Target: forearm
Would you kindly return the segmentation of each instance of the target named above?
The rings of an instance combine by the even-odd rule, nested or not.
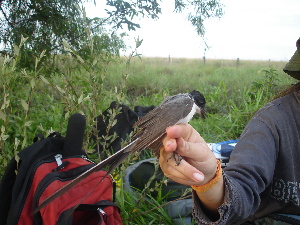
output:
[[[195,191],[201,203],[201,207],[209,216],[212,220],[218,220],[219,218],[218,208],[222,205],[224,201],[225,189],[223,174],[221,164],[221,162],[213,157],[216,163],[213,167],[217,168],[212,172],[214,173],[206,174],[205,178],[200,186],[191,186]]]
[[[223,176],[222,176],[220,180],[212,187],[208,190],[204,192],[195,191],[203,207],[203,209],[206,213],[209,218],[213,220],[218,220],[219,218],[218,207],[220,207],[223,203],[224,202],[225,188]]]

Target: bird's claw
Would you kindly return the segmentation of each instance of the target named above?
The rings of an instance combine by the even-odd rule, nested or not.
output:
[[[175,166],[179,166],[181,162],[182,158],[183,157],[176,152],[174,152],[172,156],[167,159],[167,163],[170,159],[174,158],[174,160],[176,164]]]

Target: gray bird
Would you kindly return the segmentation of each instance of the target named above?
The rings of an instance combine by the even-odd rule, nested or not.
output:
[[[131,154],[137,151],[148,148],[154,150],[155,155],[159,157],[160,148],[162,147],[162,139],[166,133],[166,128],[178,124],[187,124],[194,115],[195,113],[199,113],[204,119],[206,116],[204,108],[206,102],[204,97],[199,91],[192,91],[191,93],[179,94],[164,99],[162,103],[136,122],[134,126],[138,130],[129,144],[120,150],[91,168],[57,191],[41,203],[35,211],[36,212],[41,209],[76,185],[92,173],[100,170],[108,166],[107,175],[111,173],[116,168]],[[175,158],[176,165],[180,165],[181,156],[175,152],[172,158]]]

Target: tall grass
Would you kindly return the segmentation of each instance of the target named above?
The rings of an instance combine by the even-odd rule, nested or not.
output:
[[[104,61],[96,56],[93,60],[84,60],[69,48],[70,56],[59,56],[55,59],[60,68],[59,72],[49,74],[45,73],[42,66],[38,66],[43,55],[36,59],[36,66],[34,71],[17,71],[15,65],[18,55],[14,58],[2,58],[0,89],[1,94],[0,107],[0,173],[2,174],[10,159],[15,156],[23,148],[31,144],[33,138],[37,133],[41,132],[47,135],[53,131],[58,131],[65,135],[68,117],[77,111],[85,115],[88,125],[86,131],[84,149],[89,153],[93,153],[94,142],[90,142],[90,136],[96,133],[94,117],[100,115],[114,100],[132,107],[139,105],[143,106],[158,105],[166,96],[196,90],[201,92],[206,96],[208,118],[204,120],[195,118],[190,122],[208,142],[217,142],[225,140],[238,138],[250,118],[260,107],[273,98],[276,93],[295,81],[281,71],[286,62],[241,61],[238,68],[234,60],[207,60],[204,66],[201,59],[172,59],[172,61],[162,58],[115,58]],[[135,155],[124,163],[123,167],[118,170],[115,175],[119,184],[118,201],[121,207],[124,224],[173,224],[164,209],[159,207],[164,201],[164,197],[155,198],[151,197],[150,192],[146,192],[147,200],[140,201],[137,209],[136,202],[138,197],[125,192],[122,188],[122,170],[139,156]],[[96,160],[100,160],[98,154],[91,156]],[[156,208],[148,213],[139,215],[142,211],[147,211]],[[106,137],[107,142],[111,141],[113,137]],[[115,122],[112,118],[111,125]],[[151,153],[147,155],[152,158]],[[117,111],[111,114],[116,115]]]
[[[147,106],[153,104],[157,106],[165,96],[194,90],[198,90],[204,94],[207,100],[207,110],[209,117],[204,121],[195,119],[191,122],[205,138],[208,142],[217,142],[225,139],[238,138],[241,132],[255,111],[269,101],[280,91],[295,81],[283,72],[282,69],[287,62],[257,61],[241,61],[238,68],[235,60],[206,60],[206,64],[203,65],[202,59],[174,59],[170,62],[165,58],[143,58],[142,60],[136,59],[132,61],[128,71],[128,76],[126,87],[127,102],[130,106],[141,105]],[[112,64],[108,69],[108,74],[105,85],[113,87],[118,85],[118,81],[121,77],[120,72],[123,69]]]

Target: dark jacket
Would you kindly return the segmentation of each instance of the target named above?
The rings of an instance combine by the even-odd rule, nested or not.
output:
[[[300,109],[298,100],[294,92],[269,103],[259,110],[251,120],[243,132],[238,143],[232,153],[230,159],[229,163],[223,174],[226,188],[225,195],[225,201],[223,205],[219,207],[220,219],[214,223],[208,219],[202,211],[199,200],[194,194],[194,216],[196,221],[200,224],[240,224],[248,220],[254,220],[275,212],[277,212],[300,215]]]

